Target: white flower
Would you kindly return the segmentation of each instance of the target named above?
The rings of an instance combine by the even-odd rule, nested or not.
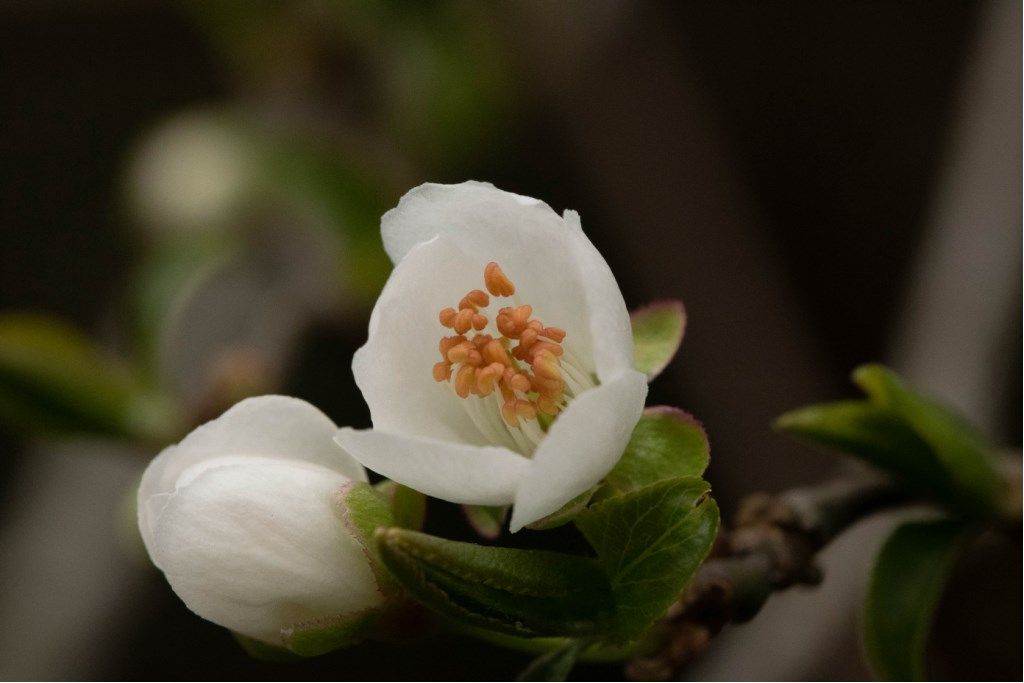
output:
[[[425,184],[409,192],[382,220],[382,241],[395,267],[371,315],[368,342],[354,355],[353,372],[372,414],[373,430],[341,429],[335,440],[366,467],[434,497],[458,503],[514,506],[510,527],[513,532],[546,516],[598,483],[617,462],[641,413],[647,390],[646,377],[634,369],[630,320],[623,298],[609,267],[582,231],[578,214],[567,210],[562,218],[538,200],[501,191],[488,184],[469,182],[458,185]]]
[[[341,521],[338,492],[347,482],[367,480],[362,467],[331,442],[337,426],[317,409],[301,400],[274,395],[244,400],[216,419],[196,429],[177,445],[167,448],[152,461],[143,476],[138,494],[139,528],[153,563],[162,569],[175,592],[198,615],[234,631],[271,644],[281,645],[281,630],[305,622],[357,612],[377,605],[382,599],[363,549]]]

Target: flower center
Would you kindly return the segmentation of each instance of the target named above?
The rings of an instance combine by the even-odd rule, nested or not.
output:
[[[491,297],[513,297],[516,288],[497,263],[491,261],[484,270],[484,282],[487,292],[475,289],[466,294],[455,308],[446,308],[439,312],[439,323],[456,334],[440,338],[439,349],[442,360],[433,366],[433,377],[437,382],[450,382],[459,398],[467,399],[470,395],[485,398],[494,394],[500,396],[500,414],[507,427],[528,429],[530,421],[536,420],[543,430],[566,405],[567,393],[574,394],[583,388],[573,377],[579,373],[562,363],[565,350],[562,345],[566,333],[562,328],[545,326],[540,320],[532,318],[533,310],[529,304],[501,307],[494,318],[493,334],[488,333],[490,319],[486,313]]]

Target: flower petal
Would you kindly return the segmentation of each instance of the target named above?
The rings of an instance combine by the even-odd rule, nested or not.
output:
[[[359,611],[377,604],[382,599],[360,545],[347,531],[336,510],[336,494],[348,478],[338,472],[313,464],[256,457],[220,467],[209,468],[169,497],[148,547],[154,563],[163,570],[176,593],[200,616],[239,633],[273,644],[280,644],[280,629],[297,623]]]
[[[646,376],[630,370],[576,398],[554,423],[534,454],[532,462],[516,493],[510,528],[513,532],[558,510],[561,506],[598,483],[614,466],[619,459],[642,412],[647,390]]]
[[[261,396],[241,401],[218,418],[200,426],[176,445],[164,449],[148,466],[143,476],[138,493],[140,530],[147,541],[167,495],[173,492],[183,472],[203,461],[230,456],[259,456],[315,463],[336,471],[351,480],[366,481],[366,475],[359,463],[335,446],[332,439],[338,427],[315,407],[301,400],[283,396]]]
[[[529,460],[505,448],[473,446],[420,437],[410,437],[378,430],[356,430],[344,427],[336,435],[336,441],[366,467],[395,481],[426,494],[450,502],[481,505],[503,505],[512,502],[520,482],[530,466]]]
[[[368,341],[353,356],[353,374],[369,408],[374,427],[385,431],[483,445],[489,442],[474,424],[461,400],[449,386],[436,382],[432,375],[432,367],[440,358],[438,342],[445,333],[452,333],[440,325],[437,314],[441,309],[455,305],[470,289],[479,288],[484,266],[477,269],[464,253],[448,238],[436,238],[423,244],[416,245],[402,262],[397,265],[378,299],[370,319]]]
[[[386,249],[394,262],[401,263],[416,246],[439,235],[447,236],[482,269],[486,263],[496,260],[517,287],[516,301],[533,305],[535,315],[547,324],[561,327],[568,332],[566,344],[587,372],[596,372],[602,382],[632,366],[632,349],[628,313],[617,284],[608,266],[584,234],[576,212],[567,212],[565,220],[538,200],[499,190],[488,184],[469,182],[456,185],[425,184],[410,191],[382,219],[382,234]]]

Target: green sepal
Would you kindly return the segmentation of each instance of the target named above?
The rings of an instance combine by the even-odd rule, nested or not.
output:
[[[369,484],[361,482],[350,482],[343,486],[339,494],[340,504],[339,509],[342,520],[358,542],[362,545],[366,553],[379,588],[385,598],[392,597],[397,591],[397,585],[380,558],[374,536],[377,529],[393,527],[396,521],[388,497]]]
[[[178,417],[170,401],[150,390],[132,368],[105,355],[93,341],[62,321],[44,316],[11,313],[0,315],[0,420],[31,433],[52,434],[89,433],[162,441],[174,438],[178,427]]]
[[[232,636],[247,655],[256,660],[269,663],[287,663],[302,660],[301,656],[282,647],[277,647],[235,632],[231,632]]]
[[[923,680],[925,676],[925,651],[935,612],[944,587],[959,554],[971,534],[971,527],[963,522],[944,519],[903,524],[893,532],[882,547],[873,570],[866,598],[863,639],[868,658],[880,680]]]
[[[526,528],[533,530],[548,530],[562,526],[574,520],[577,515],[586,507],[600,487],[595,486],[570,500],[554,512],[527,525]]]
[[[613,609],[608,583],[599,565],[593,559],[544,551],[491,547],[452,541],[417,532],[394,528],[377,530],[377,550],[385,565],[406,591],[424,605],[455,621],[519,636],[571,636],[588,635],[601,631],[610,619]]]
[[[374,627],[380,616],[380,610],[368,609],[355,613],[317,620],[283,629],[281,633],[283,641],[290,652],[302,657],[311,657],[318,656],[337,649],[353,645],[364,639]]]
[[[676,300],[667,300],[654,303],[631,312],[631,322],[634,345],[634,368],[647,374],[649,381],[658,376],[670,362],[679,349],[685,332],[686,316],[683,304]]]
[[[574,639],[559,648],[543,654],[533,660],[517,678],[518,681],[565,681],[575,664],[584,645],[580,640]]]
[[[501,534],[509,512],[509,506],[462,505],[461,507],[468,523],[480,537],[489,540],[496,540]]]
[[[719,517],[717,505],[708,495],[710,486],[699,477],[683,477],[655,483],[640,489],[606,499],[591,506],[576,518],[575,523],[597,553],[610,582],[617,608],[613,639],[622,642],[635,638],[662,616],[679,595],[712,547],[718,528]]]
[[[427,499],[425,495],[418,491],[390,480],[383,480],[373,487],[388,499],[393,517],[394,526],[415,530],[421,530],[426,519],[427,505]]]
[[[629,492],[668,479],[683,477],[698,477],[703,474],[709,462],[710,452],[709,441],[701,423],[684,411],[671,407],[657,406],[645,409],[635,428],[620,460],[606,477],[606,488],[601,494]]]

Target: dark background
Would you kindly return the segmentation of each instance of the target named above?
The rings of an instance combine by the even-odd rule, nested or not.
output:
[[[118,313],[146,240],[120,198],[125,165],[140,135],[179,110],[223,102],[278,113],[291,122],[356,129],[400,169],[376,198],[385,208],[418,182],[478,179],[581,213],[586,230],[611,265],[631,306],[674,296],[686,302],[690,324],[681,354],[651,390],[651,402],[681,405],[705,421],[714,449],[709,477],[726,512],[746,493],[812,482],[833,472],[838,459],[788,442],[770,431],[771,417],[803,403],[852,395],[847,373],[859,362],[887,360],[961,405],[999,443],[1020,448],[1020,8],[1014,3],[925,2],[769,3],[630,3],[394,4],[392,22],[430,28],[438,14],[484,24],[502,65],[500,106],[482,109],[486,125],[461,132],[441,108],[382,112],[380,74],[402,68],[419,79],[415,56],[404,62],[352,43],[337,45],[311,21],[286,37],[257,34],[249,57],[227,56],[193,8],[156,2],[7,2],[0,10],[0,208],[0,309],[43,311],[64,317],[118,347]],[[0,659],[16,662],[2,677],[113,678],[508,678],[522,666],[522,656],[447,638],[399,647],[369,645],[288,668],[264,667],[245,658],[224,631],[189,614],[158,575],[138,563],[120,591],[109,592],[113,607],[69,614],[55,634],[9,625],[27,608],[15,598],[48,588],[4,582],[0,604]],[[997,323],[968,334],[963,353],[976,361],[984,401],[963,400],[920,362],[912,311],[930,293],[916,284],[928,265],[929,245],[944,230],[955,231],[984,254],[1012,252],[1012,264],[992,292],[979,285]],[[340,424],[369,424],[347,365],[363,339],[370,298],[352,297],[341,313],[307,331],[280,386],[317,404]],[[1018,675],[1020,582],[1018,549],[984,564],[1005,598],[1004,611],[958,618],[991,621],[978,638],[961,638],[937,665],[947,675]],[[32,470],[36,453],[55,449],[0,427],[0,521],[5,554],[17,553],[18,525],[42,512],[49,478]],[[795,661],[764,669],[752,649],[743,665],[710,663],[697,676],[864,677],[850,616]],[[273,71],[275,48],[315,43],[304,80]],[[432,503],[431,525],[450,534],[466,534],[454,510]],[[1002,266],[967,258],[941,279],[971,283],[979,266],[995,273]],[[109,515],[110,499],[74,507],[58,495],[58,515]],[[407,119],[436,125],[418,142],[400,133]],[[967,226],[949,206],[985,197]],[[998,145],[972,144],[977,129],[1006,133]],[[616,667],[582,667],[578,677],[617,677]],[[153,451],[114,455],[139,471]],[[950,305],[949,329],[973,325]],[[76,563],[58,550],[51,562]],[[95,553],[118,553],[97,540]],[[819,610],[844,603],[820,599]]]

